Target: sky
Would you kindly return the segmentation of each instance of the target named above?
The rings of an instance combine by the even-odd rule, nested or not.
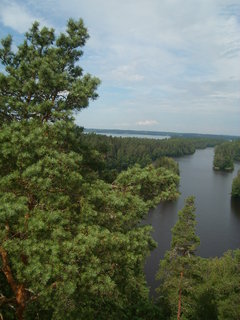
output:
[[[0,38],[12,33],[15,48],[22,40],[25,33],[33,21],[37,20],[43,25],[55,28],[57,33],[64,32],[67,20],[71,17],[75,19],[83,18],[90,37],[84,49],[84,54],[80,61],[84,71],[100,78],[101,84],[98,90],[99,98],[90,103],[89,107],[76,115],[76,123],[87,128],[127,129],[240,135],[240,0],[86,0],[14,0],[0,0]]]

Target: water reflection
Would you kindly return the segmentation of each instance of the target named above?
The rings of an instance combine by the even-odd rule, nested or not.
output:
[[[231,211],[240,222],[240,198],[235,198],[231,197]]]

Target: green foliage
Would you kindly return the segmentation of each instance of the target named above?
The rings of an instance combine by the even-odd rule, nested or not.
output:
[[[82,54],[82,47],[89,35],[81,20],[75,21],[70,19],[68,23],[66,33],[55,37],[54,30],[45,28],[40,30],[38,23],[34,23],[23,42],[14,54],[11,50],[11,38],[7,37],[2,43],[0,58],[6,72],[0,74],[0,260],[0,306],[3,317],[9,319],[125,319],[145,319],[146,314],[151,319],[158,319],[159,310],[149,300],[143,269],[146,256],[155,245],[150,235],[151,227],[139,225],[142,218],[148,211],[151,205],[155,204],[160,200],[176,198],[179,178],[176,174],[163,168],[156,169],[151,166],[141,169],[138,165],[121,174],[111,185],[101,180],[104,163],[104,144],[99,152],[87,144],[82,135],[82,129],[75,126],[72,117],[74,111],[87,107],[89,99],[97,98],[96,88],[100,80],[84,74],[77,63]]]
[[[83,75],[83,72],[80,66],[75,64],[83,54],[81,49],[84,45],[88,37],[87,29],[84,26],[82,20],[76,21],[69,19],[67,26],[66,33],[61,33],[57,38],[53,29],[43,28],[39,30],[39,23],[35,22],[30,30],[26,34],[23,43],[19,45],[16,52],[11,51],[11,43],[12,41],[10,36],[2,40],[2,49],[0,49],[0,60],[5,68],[5,73],[0,73],[0,117],[2,122],[27,119],[37,119],[41,121],[55,121],[59,119],[64,119],[70,116],[72,111],[79,110],[88,106],[88,100],[97,98],[96,89],[100,81],[88,74]]]
[[[234,169],[233,158],[234,153],[233,152],[233,147],[231,142],[225,142],[225,143],[218,145],[215,149],[214,160],[213,165],[215,170],[220,170],[231,171]]]
[[[213,166],[215,170],[232,171],[234,168],[234,161],[240,161],[240,140],[230,142],[226,142],[216,146],[215,150]]]
[[[234,158],[235,161],[240,161],[240,140],[235,141],[233,142]]]
[[[235,140],[237,141],[230,142],[226,142],[215,147],[214,161],[213,166],[214,164],[214,169],[217,170],[232,171],[234,168],[234,161],[239,161],[240,159],[240,140]],[[233,179],[232,186],[232,197],[240,197],[240,173],[238,172],[237,176]]]
[[[178,220],[174,227],[173,226],[172,233],[171,250],[174,250],[177,256],[181,256],[183,257],[187,256],[194,255],[197,248],[200,242],[199,237],[196,236],[195,231],[196,226],[195,215],[194,197],[191,196],[186,199],[184,208],[178,214]]]
[[[170,160],[166,160],[165,157],[175,157],[184,155],[193,154],[197,148],[203,148],[215,146],[217,144],[222,143],[222,140],[209,138],[173,138],[160,140],[156,139],[138,138],[127,138],[99,135],[91,133],[89,134],[81,135],[81,139],[94,149],[98,150],[105,160],[105,168],[102,172],[102,178],[107,181],[112,182],[116,177],[118,172],[120,172],[136,164],[136,163],[143,167],[153,163],[154,162],[158,167],[158,160],[162,163],[163,167],[170,169],[176,173],[179,171],[173,163],[170,164]]]
[[[202,258],[195,256],[196,249],[199,244],[199,239],[195,234],[195,223],[193,198],[191,197],[186,200],[185,207],[179,213],[179,219],[172,231],[172,236],[171,249],[166,253],[164,258],[161,262],[158,274],[158,278],[161,282],[158,291],[158,305],[163,315],[163,319],[176,319],[181,289],[181,319],[194,320],[220,320],[231,319],[235,320],[239,319],[240,313],[240,289],[239,285],[240,279],[240,250],[230,251],[226,252],[221,258]]]
[[[240,313],[240,290],[239,288],[240,274],[239,266],[240,250],[226,252],[221,258],[211,258],[207,259],[193,256],[188,258],[187,264],[185,266],[185,270],[181,285],[182,287],[182,310],[181,319],[196,320],[228,320],[232,319],[235,320],[239,319]],[[158,300],[159,298],[160,307],[165,313],[164,319],[176,319],[177,299],[177,294],[179,291],[179,272],[181,269],[178,263],[173,260],[173,265],[163,264],[167,266],[166,271],[171,272],[171,277],[166,278],[168,274],[166,272],[163,284],[160,287]]]
[[[129,191],[143,199],[147,205],[152,206],[156,205],[161,201],[171,200],[175,200],[179,194],[177,190],[177,187],[179,183],[179,177],[172,172],[163,168],[159,168],[155,169],[151,164],[143,169],[141,169],[139,165],[135,165],[134,167],[130,168],[126,171],[121,172],[114,183],[118,188],[121,187],[124,192]]]
[[[239,283],[240,279],[239,272],[240,251],[238,250],[226,252],[221,258],[207,259],[201,259],[201,263],[199,267],[203,276],[202,281],[195,289],[195,298],[197,303],[193,319],[219,319],[217,320],[231,319],[235,320],[239,319],[240,313],[240,294]]]
[[[233,179],[232,186],[232,196],[235,197],[240,197],[240,172],[239,170],[237,176]]]
[[[172,171],[177,174],[179,175],[180,174],[179,167],[178,163],[171,158],[167,157],[161,157],[154,162],[154,166],[158,168],[158,167],[162,167]]]
[[[98,314],[103,318],[107,316],[114,318],[118,314],[124,314],[133,302],[131,296],[147,301],[147,293],[143,271],[145,257],[154,244],[149,235],[150,227],[140,227],[139,223],[151,204],[177,195],[178,177],[166,170],[149,167],[143,170],[137,167],[120,175],[114,184],[110,185],[93,177],[89,180],[85,168],[85,155],[71,151],[71,143],[74,144],[74,126],[71,122],[67,123],[57,122],[51,125],[44,123],[40,127],[35,120],[14,122],[10,125],[3,125],[0,134],[1,150],[0,209],[1,241],[8,254],[14,276],[19,283],[24,283],[30,294],[29,298],[40,297],[25,310],[26,318],[32,318],[38,310],[39,314],[46,312],[46,317],[61,318],[62,311],[74,320],[76,312],[81,310],[82,319],[90,318]],[[9,227],[9,232],[3,231],[6,223]],[[153,184],[152,190],[147,189]]]
[[[221,259],[202,259],[194,255],[200,239],[195,234],[194,197],[189,197],[172,232],[171,248],[161,262],[158,276],[161,281],[158,304],[149,300],[143,268],[146,256],[156,245],[150,235],[151,227],[141,225],[141,220],[151,207],[161,201],[177,199],[179,182],[178,167],[174,161],[163,156],[176,156],[193,153],[196,148],[203,148],[220,142],[206,139],[172,139],[159,141],[144,139],[125,139],[82,134],[83,129],[73,125],[73,113],[88,106],[89,100],[97,97],[96,89],[100,80],[84,73],[78,63],[83,53],[82,48],[89,36],[82,20],[76,21],[70,19],[65,33],[56,36],[53,29],[41,28],[35,22],[21,45],[13,52],[11,48],[11,36],[4,38],[0,50],[0,60],[5,69],[0,75],[0,317],[11,320],[18,319],[83,319],[135,319],[176,319],[180,285],[182,292],[182,319],[240,319],[239,269],[240,261],[240,250],[226,253]],[[234,160],[239,159],[239,141],[218,147],[226,150]]]
[[[190,197],[186,199],[184,208],[178,214],[179,218],[172,230],[172,238],[170,251],[167,251],[164,258],[160,263],[160,268],[157,277],[161,283],[158,289],[158,295],[159,303],[164,312],[169,319],[176,319],[178,308],[179,293],[180,287],[182,292],[182,319],[190,319],[190,315],[193,309],[195,304],[192,296],[194,292],[194,288],[199,281],[201,281],[201,276],[198,269],[199,258],[195,257],[195,253],[199,243],[199,239],[195,234],[195,214],[194,197]]]

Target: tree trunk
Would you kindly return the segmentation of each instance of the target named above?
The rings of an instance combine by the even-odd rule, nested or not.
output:
[[[11,268],[10,268],[8,259],[7,254],[7,253],[1,246],[0,249],[0,255],[2,259],[2,270],[15,296],[17,306],[16,311],[16,316],[18,320],[24,320],[23,316],[26,304],[26,291],[24,287],[24,285],[20,284],[22,285],[17,284],[12,274]]]

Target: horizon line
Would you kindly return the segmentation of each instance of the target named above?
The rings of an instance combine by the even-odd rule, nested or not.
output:
[[[83,127],[84,130],[93,130],[91,131],[97,130],[98,132],[102,131],[103,132],[110,132],[110,131],[114,132],[118,131],[125,132],[123,131],[134,132],[140,132],[144,134],[149,133],[151,134],[149,135],[155,135],[159,134],[161,135],[166,134],[170,134],[177,135],[175,134],[181,135],[179,134],[190,135],[199,135],[218,136],[224,136],[231,137],[240,138],[240,135],[228,134],[207,133],[190,132],[186,132],[162,131],[150,130],[132,129],[116,129],[98,128],[87,128]]]

